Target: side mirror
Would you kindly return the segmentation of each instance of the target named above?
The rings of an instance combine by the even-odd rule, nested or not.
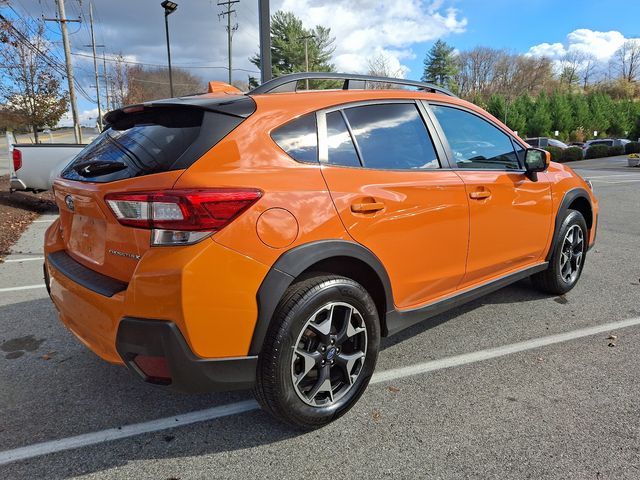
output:
[[[538,179],[536,173],[545,171],[548,167],[551,160],[551,156],[549,152],[545,150],[534,148],[528,148],[525,152],[525,157],[524,161],[526,173],[534,182]]]

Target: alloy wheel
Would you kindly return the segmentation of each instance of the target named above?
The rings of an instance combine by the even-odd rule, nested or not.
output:
[[[584,237],[583,232],[579,225],[572,225],[567,232],[564,238],[561,250],[560,261],[560,272],[563,280],[567,283],[573,283],[578,277],[582,263],[584,252]]]
[[[296,393],[306,404],[316,407],[324,407],[333,404],[342,398],[354,385],[362,370],[367,351],[367,333],[364,319],[360,312],[352,305],[340,302],[331,302],[318,309],[306,322],[295,344],[291,367],[291,376]]]

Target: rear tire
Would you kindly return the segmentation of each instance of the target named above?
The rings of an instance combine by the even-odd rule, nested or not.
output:
[[[308,430],[321,427],[342,416],[355,404],[366,388],[374,371],[379,348],[380,332],[378,312],[370,295],[360,284],[348,278],[332,275],[321,275],[293,284],[285,293],[276,310],[258,360],[255,396],[262,407],[283,422],[300,429]]]
[[[561,224],[559,234],[553,247],[553,253],[550,260],[548,270],[535,274],[531,278],[534,286],[544,292],[559,295],[565,294],[575,286],[581,275],[587,251],[588,233],[586,222],[582,214],[574,210],[568,210]]]

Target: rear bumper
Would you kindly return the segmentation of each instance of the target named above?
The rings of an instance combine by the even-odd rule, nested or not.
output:
[[[13,190],[27,190],[27,186],[23,181],[16,177],[11,176],[10,181],[10,189]]]
[[[116,349],[128,368],[137,376],[149,383],[160,384],[148,376],[134,363],[136,355],[141,355],[165,358],[170,372],[170,383],[166,386],[173,390],[191,393],[198,393],[249,388],[254,384],[257,361],[257,356],[216,359],[204,359],[196,357],[190,349],[176,324],[172,322],[124,317],[120,322],[116,339]]]

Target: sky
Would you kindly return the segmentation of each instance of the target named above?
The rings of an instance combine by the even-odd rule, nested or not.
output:
[[[636,0],[609,0],[605,3],[592,0],[529,0],[525,1],[493,0],[385,0],[271,0],[271,11],[290,10],[300,17],[307,28],[320,24],[331,28],[336,48],[333,60],[338,71],[366,73],[368,58],[381,54],[387,57],[394,68],[407,78],[420,79],[425,54],[439,37],[458,50],[482,46],[508,49],[512,52],[558,58],[568,51],[585,51],[593,54],[605,65],[619,46],[627,39],[640,38],[640,2]],[[93,0],[97,44],[103,44],[108,58],[121,52],[129,61],[157,65],[166,65],[166,49],[163,12],[158,0]],[[217,6],[218,0],[177,0],[178,10],[169,17],[173,65],[185,68],[206,80],[225,80],[227,56],[226,21],[218,16],[222,8]],[[241,0],[235,4],[234,20],[238,25],[233,44],[234,79],[247,81],[248,75],[260,76],[248,59],[258,50],[257,0]],[[88,23],[89,0],[66,0],[67,18],[83,18],[83,23],[69,23],[75,73],[89,97],[95,97],[93,74]],[[55,0],[5,0],[7,6],[0,0],[0,12],[7,17],[56,17]],[[77,107],[85,124],[95,124],[96,104],[80,94]],[[64,59],[58,24],[48,22],[47,35],[52,43],[52,55]]]

